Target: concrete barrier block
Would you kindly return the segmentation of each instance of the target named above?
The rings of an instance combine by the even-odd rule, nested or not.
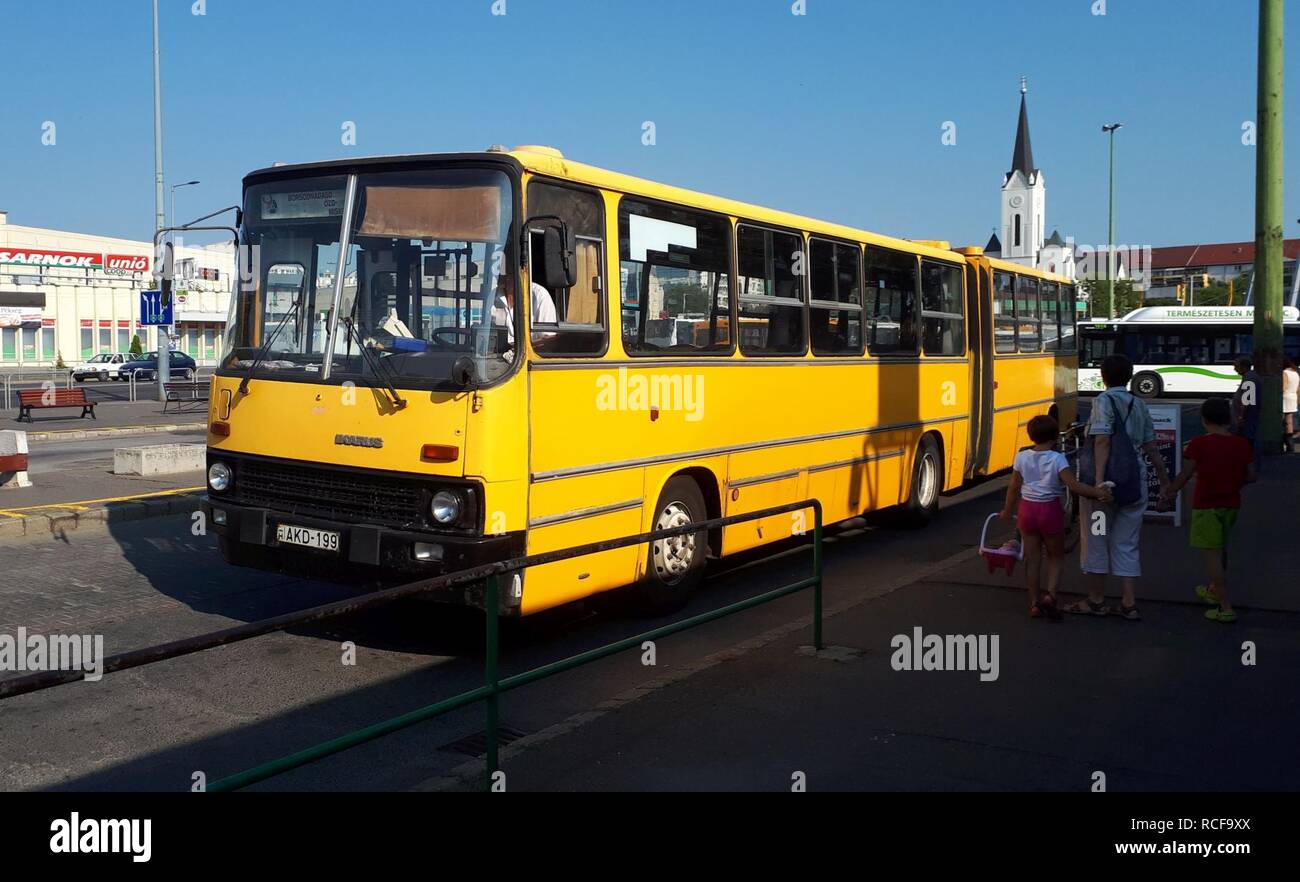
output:
[[[115,449],[114,455],[114,474],[144,476],[166,475],[203,470],[206,466],[206,446],[202,444],[167,444]]]
[[[26,463],[29,453],[27,436],[25,432],[13,430],[0,431],[0,461],[7,460],[11,462]],[[0,469],[0,488],[24,488],[32,485],[26,468],[7,471]]]

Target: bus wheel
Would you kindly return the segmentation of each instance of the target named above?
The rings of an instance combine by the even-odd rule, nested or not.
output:
[[[933,437],[927,435],[922,440],[915,455],[909,497],[904,506],[905,519],[910,525],[920,527],[928,523],[938,510],[939,497],[942,485],[942,472],[941,459],[938,446]]]
[[[1150,372],[1143,372],[1138,374],[1133,378],[1130,388],[1132,393],[1143,399],[1153,399],[1159,397],[1164,387],[1161,379],[1157,374]]]
[[[650,543],[646,573],[642,594],[646,605],[653,612],[670,612],[682,607],[702,581],[708,552],[707,529],[694,533],[661,539]],[[707,520],[707,511],[703,497],[695,480],[679,476],[670,480],[662,492],[656,506],[652,529],[661,530]]]

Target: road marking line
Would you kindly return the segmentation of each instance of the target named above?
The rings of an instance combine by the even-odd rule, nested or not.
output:
[[[532,748],[574,731],[589,723],[666,687],[681,682],[696,674],[769,645],[798,631],[812,628],[813,615],[808,614],[736,644],[708,655],[671,673],[637,685],[598,704],[594,709],[576,713],[559,722],[500,748],[499,763],[503,769],[507,761]],[[972,547],[875,588],[824,609],[824,621],[903,588],[928,580],[933,576],[977,556],[977,549]],[[477,759],[460,764],[442,775],[432,777],[415,785],[413,791],[439,791],[483,781],[483,760]]]
[[[70,509],[78,511],[88,510],[91,506],[119,502],[136,501],[191,493],[204,489],[202,486],[197,486],[118,497],[41,505],[6,509],[0,509],[0,516],[11,517],[22,517],[23,513],[27,513],[50,509]]]

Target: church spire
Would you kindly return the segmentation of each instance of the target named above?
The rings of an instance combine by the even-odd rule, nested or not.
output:
[[[1019,170],[1028,178],[1032,177],[1037,170],[1034,164],[1030,135],[1026,96],[1027,92],[1027,78],[1021,77],[1021,102],[1019,120],[1013,156],[1011,174]]]

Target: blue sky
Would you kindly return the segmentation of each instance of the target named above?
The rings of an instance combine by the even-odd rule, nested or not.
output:
[[[1029,76],[1033,147],[1048,186],[1048,224],[1082,243],[1105,243],[1107,151],[1101,124],[1119,120],[1118,242],[1157,245],[1253,239],[1254,148],[1242,145],[1242,123],[1255,117],[1256,3],[1245,0],[1106,0],[1106,16],[1094,16],[1092,0],[806,0],[806,16],[792,15],[792,0],[505,0],[506,16],[492,15],[493,0],[206,0],[206,16],[192,15],[193,0],[162,0],[165,155],[168,184],[198,178],[203,185],[178,192],[178,214],[184,220],[238,201],[242,175],[269,164],[364,155],[482,149],[491,144],[553,144],[576,160],[895,235],[983,245],[999,220],[999,186],[1011,160],[1021,75]],[[14,223],[148,239],[154,225],[150,2],[146,0],[46,0],[8,5],[5,14],[6,111],[0,115],[0,203]],[[1285,155],[1292,182],[1300,171],[1300,85],[1292,81],[1286,104],[1292,138]],[[1287,193],[1287,235],[1300,235],[1300,186]],[[1300,47],[1300,20],[1291,18],[1287,54]],[[345,120],[357,123],[357,146],[340,143]],[[657,144],[641,144],[644,121],[656,123]],[[41,144],[45,121],[57,124],[55,146]],[[956,146],[940,143],[947,121],[956,123]]]

